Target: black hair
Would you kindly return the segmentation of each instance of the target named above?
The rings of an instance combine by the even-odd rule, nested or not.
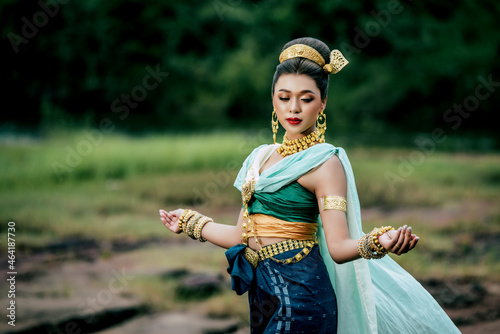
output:
[[[274,94],[275,85],[280,76],[284,74],[289,74],[306,75],[313,79],[320,91],[322,100],[326,99],[328,90],[329,76],[323,69],[323,68],[313,61],[300,57],[289,59],[277,65],[273,78],[272,87],[272,97]],[[326,63],[329,63],[330,57],[330,50],[325,43],[317,39],[310,37],[304,37],[295,39],[285,44],[281,52],[291,46],[297,44],[302,44],[310,46],[320,53]]]

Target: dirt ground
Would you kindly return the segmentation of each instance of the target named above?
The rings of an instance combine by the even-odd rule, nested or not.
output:
[[[170,254],[173,258],[198,246],[200,251],[221,257],[220,282],[224,289],[229,289],[230,283],[225,271],[223,253],[214,245],[195,243],[186,239],[169,240],[159,238],[137,242],[116,241],[105,243],[89,239],[64,240],[45,248],[19,251],[17,255],[16,300],[16,327],[9,326],[5,320],[0,323],[0,333],[38,333],[64,334],[94,333],[107,334],[130,333],[173,333],[177,334],[208,333],[232,333],[243,334],[249,332],[246,320],[237,317],[221,318],[211,317],[197,309],[186,311],[173,310],[162,312],[151,312],[141,296],[133,292],[130,287],[135,278],[159,275],[174,275],[178,269],[177,265],[159,265],[155,258],[160,254]],[[500,319],[500,283],[491,280],[464,277],[447,280],[427,278],[421,282],[443,307],[454,322],[464,334],[488,334],[499,333]],[[441,209],[439,213],[426,212],[427,220],[447,222],[442,219],[453,219]],[[371,218],[381,214],[379,210],[366,210],[363,216]],[[7,294],[1,294],[0,305],[8,305]],[[7,279],[5,272],[0,274],[2,283]],[[458,215],[468,214],[463,212],[452,213]],[[393,212],[396,216],[403,213]],[[6,263],[7,258],[0,259]]]
[[[62,252],[47,251],[36,254],[24,256],[20,266],[16,284],[17,292],[16,301],[18,305],[16,327],[7,326],[4,321],[0,326],[1,333],[79,333],[76,329],[83,328],[82,333],[87,332],[106,334],[139,332],[144,333],[247,333],[248,329],[242,319],[213,319],[202,314],[173,311],[159,314],[149,312],[139,296],[130,294],[127,288],[129,283],[138,275],[160,275],[166,268],[158,268],[148,258],[157,248],[166,249],[174,246],[170,243],[153,241],[147,246],[149,251],[139,248],[118,252],[106,259],[99,258],[99,249],[88,246],[82,249]],[[443,304],[445,310],[464,334],[497,334],[500,323],[500,284],[492,282],[481,282],[464,279],[457,281],[426,280],[421,283]],[[189,242],[174,245],[177,251],[182,251],[182,247],[191,247]],[[6,302],[5,296],[2,296],[2,305]],[[145,257],[142,262],[136,260]],[[140,263],[152,263],[145,266]]]

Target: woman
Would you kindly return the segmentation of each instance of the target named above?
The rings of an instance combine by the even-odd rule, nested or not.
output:
[[[324,43],[314,38],[300,38],[287,43],[281,52],[272,85],[273,114],[272,123],[274,142],[279,123],[287,130],[282,144],[263,145],[255,149],[247,158],[234,184],[242,193],[243,205],[236,226],[217,224],[212,219],[192,210],[179,209],[168,212],[160,210],[161,221],[173,233],[185,232],[194,239],[211,242],[226,249],[233,289],[240,295],[248,291],[250,307],[250,324],[252,333],[368,333],[459,333],[444,311],[419,283],[391,259],[383,256],[389,252],[400,255],[414,248],[419,239],[408,226],[395,229],[387,225],[364,235],[361,228],[360,209],[352,169],[344,150],[325,143],[326,116],[324,110],[326,106],[329,74],[339,72],[348,62],[337,49],[331,52]]]

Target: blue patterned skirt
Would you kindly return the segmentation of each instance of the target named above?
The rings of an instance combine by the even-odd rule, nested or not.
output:
[[[316,333],[331,334],[337,333],[337,310],[336,297],[327,270],[320,253],[318,245],[315,245],[307,256],[297,263],[291,264],[284,264],[268,259],[260,262],[255,270],[248,266],[242,270],[235,258],[229,255],[230,266],[228,270],[233,279],[233,287],[240,295],[248,289],[248,293],[250,308],[250,325],[252,334],[296,334],[303,333],[312,334]],[[277,259],[288,259],[302,250],[298,249],[285,252],[274,257]],[[242,283],[235,284],[235,278],[238,282],[243,275],[247,282],[246,289],[238,290]],[[241,264],[245,261],[240,258]],[[239,268],[234,267],[235,262]]]

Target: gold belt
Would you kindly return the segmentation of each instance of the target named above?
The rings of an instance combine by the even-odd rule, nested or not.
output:
[[[306,241],[315,239],[316,232],[318,227],[318,223],[291,222],[282,220],[272,216],[263,214],[251,214],[250,217],[251,224],[253,224],[253,229],[247,232],[248,237],[254,236],[255,234],[260,237],[276,237],[286,239],[293,239]]]
[[[312,248],[317,244],[317,240],[302,240],[288,239],[283,241],[265,246],[260,249],[256,251],[248,247],[246,247],[244,255],[250,264],[255,268],[259,262],[270,258],[275,261],[281,263],[286,264],[297,263],[309,254]],[[298,253],[294,256],[290,258],[282,260],[275,259],[274,256],[278,255],[291,250],[300,249],[298,248],[302,248],[302,251]]]

